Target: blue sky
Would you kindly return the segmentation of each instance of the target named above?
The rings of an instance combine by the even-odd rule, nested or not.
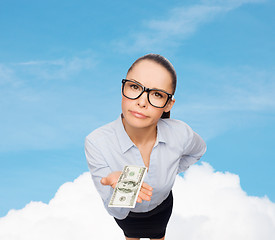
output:
[[[172,62],[178,74],[178,84],[175,96],[176,102],[172,111],[172,117],[185,121],[206,140],[209,149],[202,160],[211,164],[217,171],[236,173],[240,178],[241,186],[248,195],[259,196],[267,195],[271,201],[275,202],[274,149],[275,135],[275,68],[274,64],[275,20],[274,14],[275,4],[270,0],[246,0],[162,1],[151,0],[134,2],[126,1],[11,1],[1,0],[0,5],[0,132],[0,216],[4,216],[11,209],[20,209],[31,201],[39,201],[48,202],[64,182],[71,181],[87,170],[83,144],[85,136],[96,128],[117,118],[120,113],[120,84],[128,68],[135,59],[149,52],[162,54]]]

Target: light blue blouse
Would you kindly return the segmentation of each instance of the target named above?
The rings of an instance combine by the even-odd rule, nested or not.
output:
[[[206,150],[206,145],[200,136],[196,133],[185,123],[181,121],[172,119],[160,119],[157,125],[157,138],[150,157],[149,171],[146,175],[144,182],[150,185],[153,189],[153,194],[150,201],[144,201],[141,203],[137,203],[135,208],[131,209],[127,208],[109,208],[108,205],[113,192],[113,188],[109,186],[103,186],[100,182],[101,178],[105,177],[110,173],[114,171],[122,171],[125,165],[132,165],[145,166],[139,150],[131,140],[125,131],[121,117],[116,120],[95,130],[86,137],[85,142],[85,152],[89,168],[94,184],[102,199],[105,207],[109,214],[119,219],[123,219],[128,216],[129,211],[136,212],[146,212],[153,209],[163,202],[168,196],[173,186],[177,174],[186,170],[191,165],[199,160]]]

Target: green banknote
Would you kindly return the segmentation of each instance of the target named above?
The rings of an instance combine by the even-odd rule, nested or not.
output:
[[[120,175],[119,179],[115,188],[108,206],[111,207],[131,208],[135,208],[137,198],[147,170],[147,168],[146,167],[134,166],[125,166],[121,175]]]

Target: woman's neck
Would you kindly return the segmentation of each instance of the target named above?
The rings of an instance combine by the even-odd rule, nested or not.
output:
[[[157,124],[146,128],[136,128],[129,126],[126,122],[124,118],[122,118],[122,120],[125,130],[130,138],[137,147],[147,145],[145,144],[151,143],[156,141],[157,133]]]

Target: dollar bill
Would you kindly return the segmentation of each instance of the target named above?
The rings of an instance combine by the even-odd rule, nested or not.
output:
[[[114,190],[110,201],[108,206],[111,207],[131,208],[135,208],[137,198],[147,170],[147,168],[146,167],[134,166],[125,166],[122,173],[119,178],[116,186]]]

